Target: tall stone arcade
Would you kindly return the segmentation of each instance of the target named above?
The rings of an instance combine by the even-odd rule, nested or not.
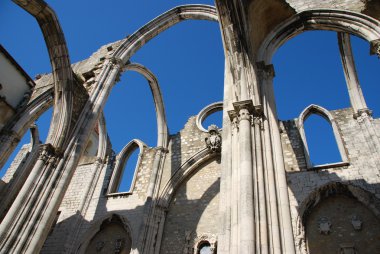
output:
[[[4,164],[22,136],[31,128],[32,142],[22,148],[0,183],[0,253],[106,253],[175,254],[184,253],[253,254],[380,253],[380,120],[373,118],[371,109],[367,107],[357,76],[349,35],[355,35],[368,41],[371,54],[380,56],[380,0],[215,0],[215,6],[187,5],[174,8],[157,17],[126,38],[102,47],[89,58],[73,65],[69,60],[69,54],[57,14],[42,0],[12,0],[37,20],[45,39],[52,67],[52,73],[31,79],[5,50],[1,47],[0,90],[0,167]],[[128,61],[133,54],[161,32],[189,18],[219,22],[225,57],[224,100],[207,106],[196,116],[190,118],[182,130],[177,135],[169,135],[160,87],[154,73],[142,65]],[[341,60],[351,104],[349,108],[329,111],[319,105],[309,105],[297,118],[284,121],[278,120],[273,91],[274,67],[271,62],[276,50],[292,37],[309,30],[328,30],[337,32]],[[121,74],[127,71],[136,71],[148,80],[154,99],[157,118],[157,146],[149,147],[139,140],[131,140],[118,155],[113,152],[102,113],[109,94]],[[313,165],[310,161],[303,121],[313,114],[321,116],[331,125],[342,160],[333,164]],[[130,192],[117,192],[127,159],[137,148],[139,155]],[[38,130],[32,123],[49,107],[53,107],[53,118],[46,143],[39,143]],[[206,128],[201,125],[206,117],[216,111],[223,111],[223,126]]]

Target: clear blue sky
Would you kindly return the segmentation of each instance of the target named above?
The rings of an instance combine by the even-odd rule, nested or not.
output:
[[[196,115],[205,105],[222,100],[223,94],[224,59],[219,25],[215,22],[203,21],[185,21],[158,36],[145,46],[131,60],[144,65],[156,75],[160,83],[164,98],[170,132],[174,134],[183,127],[189,116]],[[349,102],[339,56],[336,33],[330,32],[307,32],[296,37],[281,47],[273,60],[277,76],[274,81],[277,105],[280,119],[289,119],[297,117],[302,110],[311,103],[318,104],[330,110],[349,107]],[[102,1],[97,0],[63,1],[48,1],[56,11],[65,35],[72,63],[85,59],[103,45],[124,38],[155,17],[167,10],[178,5],[191,3],[214,4],[212,0],[160,1],[149,1],[145,0],[133,1],[118,0]],[[117,154],[131,139],[138,138],[153,147],[156,143],[156,125],[154,107],[149,88],[146,82],[138,73],[126,72],[112,92],[105,108],[106,123],[114,150]],[[0,42],[32,77],[39,73],[50,73],[50,64],[41,33],[34,19],[10,1],[1,1],[0,6]],[[354,52],[360,79],[369,107],[374,110],[375,116],[379,116],[380,107],[378,97],[380,88],[377,84],[376,75],[380,69],[379,61],[375,56],[369,57],[369,43],[353,37]],[[320,144],[321,129],[329,127],[325,124],[317,125],[317,118],[306,122],[311,126],[309,146],[322,147],[321,151],[311,152],[317,155],[313,161],[317,164],[337,160],[337,153],[325,147],[335,147],[330,143]],[[47,132],[49,118],[48,114],[39,123],[42,134]],[[220,124],[220,113],[214,119]]]

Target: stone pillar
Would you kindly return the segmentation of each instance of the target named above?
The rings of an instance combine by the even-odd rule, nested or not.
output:
[[[60,156],[50,144],[41,145],[38,159],[32,170],[30,175],[26,181],[17,198],[14,202],[0,226],[0,253],[24,253],[25,249],[32,239],[35,241],[39,241],[38,245],[41,246],[46,239],[35,233],[35,226],[32,222],[36,220],[44,211],[44,206],[49,198],[49,193],[48,189],[55,187],[59,175],[58,171],[54,169]],[[31,253],[38,253],[34,248]],[[48,231],[49,227],[44,230]]]
[[[234,192],[230,194],[238,200],[236,201],[232,197],[232,218],[236,221],[232,221],[231,247],[238,253],[255,253],[255,223],[254,200],[254,177],[253,172],[252,149],[252,133],[251,129],[252,115],[254,109],[252,100],[247,100],[233,103],[234,110],[230,112],[230,116],[235,123],[238,122],[238,139],[234,138],[235,144],[238,151],[238,157],[234,152],[232,164],[236,166],[231,170],[238,172],[233,172],[231,181],[236,181],[231,184]],[[235,129],[233,134],[237,135],[237,130]],[[233,160],[238,158],[238,162]]]
[[[239,108],[239,145],[240,157],[239,155],[240,164],[238,168],[239,172],[239,183],[240,181],[239,190],[239,216],[240,220],[239,227],[240,241],[238,248],[239,253],[254,253],[255,248],[254,227],[255,221],[254,223],[253,188],[252,156],[251,137],[251,117],[248,108],[244,107]]]
[[[163,166],[168,150],[163,147],[158,147],[157,146],[152,168],[152,173],[149,184],[147,192],[147,205],[143,214],[145,223],[144,228],[139,238],[139,244],[141,247],[141,253],[158,253],[160,245],[163,232],[163,226],[159,227],[163,222],[165,218],[165,214],[162,209],[157,203],[157,198],[161,180]]]
[[[266,65],[261,62],[257,64],[260,74],[260,79],[263,110],[265,116],[264,127],[264,148],[266,171],[267,179],[265,184],[268,188],[267,202],[269,209],[269,215],[268,222],[270,229],[270,253],[295,254],[293,231],[292,227],[288,192],[283,155],[275,103],[273,89],[273,84],[274,70],[272,65]]]

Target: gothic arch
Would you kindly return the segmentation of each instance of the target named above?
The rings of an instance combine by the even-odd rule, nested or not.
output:
[[[157,79],[155,75],[148,69],[144,66],[136,63],[131,63],[126,65],[125,69],[135,71],[143,75],[147,80],[149,84],[152,93],[155,106],[157,123],[157,146],[167,148],[168,136],[168,129],[167,125],[165,109],[162,95],[160,87]]]
[[[82,126],[83,128],[75,130],[74,137],[70,145],[70,148],[76,144],[82,144],[88,137],[88,135],[78,135],[81,130],[90,130],[95,123],[95,119],[102,110],[107,99],[109,93],[113,86],[128,63],[130,57],[148,41],[163,31],[184,20],[195,19],[217,21],[217,16],[215,7],[204,5],[188,5],[184,6],[178,6],[159,16],[148,23],[126,39],[124,41],[115,51],[110,58],[104,62],[102,70],[98,76],[98,81],[94,86],[93,92],[85,106],[81,115],[77,122],[78,126]]]
[[[257,58],[258,62],[263,61],[267,64],[271,64],[272,58],[277,49],[287,41],[293,37],[305,31],[312,30],[329,30],[352,34],[356,35],[370,42],[380,38],[380,22],[371,17],[360,13],[348,11],[329,9],[331,10],[317,9],[315,10],[308,10],[295,15],[277,26],[277,28],[266,37],[258,51]]]
[[[141,48],[145,44],[153,38],[165,30],[171,27],[184,20],[194,19],[199,20],[204,20],[217,21],[218,19],[216,12],[215,7],[206,5],[200,5],[194,4],[192,5],[185,5],[176,7],[164,13],[151,21],[137,31],[133,34],[126,40],[120,45],[113,55],[114,58],[119,60],[125,64],[135,52]]]
[[[298,208],[298,214],[297,221],[295,227],[295,239],[298,243],[300,253],[307,253],[306,238],[306,221],[308,217],[316,206],[328,198],[335,195],[342,195],[353,199],[360,202],[363,206],[369,209],[374,215],[376,217],[380,219],[380,200],[372,193],[362,187],[352,184],[348,183],[334,182],[330,182],[330,183],[320,186],[307,196],[300,204]]]
[[[113,217],[115,217],[120,221],[122,222],[124,228],[127,232],[131,238],[132,246],[134,246],[134,241],[132,229],[128,220],[121,215],[113,212],[107,214],[93,223],[91,227],[84,233],[80,243],[78,245],[76,249],[77,251],[76,253],[82,254],[85,253],[87,247],[92,239],[101,229],[102,224],[108,220],[108,221],[112,220]]]
[[[57,17],[53,9],[42,0],[34,0],[28,1],[14,0],[15,3],[35,17],[40,27],[44,37],[50,60],[52,67],[52,71],[54,82],[54,105],[53,120],[49,130],[48,139],[47,143],[51,143],[56,148],[61,149],[68,141],[71,119],[71,115],[73,107],[73,87],[75,84],[73,74],[70,63],[69,55],[64,36]]]
[[[158,206],[165,208],[168,208],[173,197],[176,191],[182,183],[185,180],[189,177],[198,169],[200,165],[216,157],[218,155],[215,153],[211,153],[208,148],[204,148],[204,149],[195,154],[186,161],[178,168],[167,182],[164,187],[158,199]]]
[[[136,178],[137,170],[140,164],[141,158],[142,155],[146,146],[143,142],[137,139],[134,139],[128,143],[121,151],[116,157],[116,160],[114,168],[108,189],[107,194],[111,194],[116,193],[119,186],[124,169],[130,155],[138,148],[139,148],[139,152],[138,159],[135,169],[133,178],[129,192],[132,192]]]
[[[311,104],[302,111],[298,118],[297,126],[303,143],[304,149],[305,158],[307,163],[307,168],[314,168],[310,160],[309,150],[308,148],[307,141],[304,128],[304,123],[310,115],[315,114],[320,116],[326,120],[331,125],[342,161],[343,163],[347,163],[348,159],[346,151],[343,142],[342,138],[337,125],[333,117],[328,110],[322,107],[317,105]]]

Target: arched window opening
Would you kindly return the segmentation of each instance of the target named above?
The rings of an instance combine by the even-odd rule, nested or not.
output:
[[[200,244],[198,253],[196,254],[213,254],[213,252],[211,250],[211,244],[208,242],[204,242]]]
[[[153,99],[147,80],[139,73],[132,71],[128,71],[121,77],[121,81],[114,86],[105,106],[104,113],[108,134],[110,137],[113,151],[121,151],[126,142],[135,138],[139,138],[151,146],[155,146],[157,142],[157,130],[155,106],[154,107]]]
[[[305,120],[304,124],[305,134],[307,142],[308,153],[310,158],[311,166],[326,164],[330,163],[341,162],[342,160],[333,131],[331,124],[322,117],[316,114],[312,114]]]
[[[313,103],[323,106],[330,109],[342,109],[350,106],[350,102],[340,56],[336,32],[326,31],[309,31],[300,34],[290,40],[279,49],[273,59],[275,71],[274,86],[278,117],[282,120],[294,119],[305,107]]]
[[[143,153],[146,146],[142,141],[138,140],[133,140],[127,144],[116,157],[115,161],[112,175],[110,181],[107,193],[109,194],[126,193],[132,193],[134,185],[137,172],[140,165],[140,159]]]
[[[0,177],[1,177],[3,181],[8,182],[13,176],[13,175],[18,167],[20,165],[26,160],[27,156],[31,150],[32,149],[31,144],[31,135],[27,133],[26,133],[20,141],[19,143],[7,160],[2,169],[0,172]]]
[[[124,167],[122,175],[120,181],[117,191],[118,192],[126,192],[130,191],[135,173],[136,169],[137,171],[139,151],[138,149],[135,149],[126,161]]]
[[[355,64],[362,91],[368,108],[372,110],[373,116],[377,118],[380,117],[380,101],[377,95],[380,94],[380,87],[378,83],[377,73],[380,68],[380,62],[377,56],[375,56],[368,54],[369,42],[363,39],[356,36],[351,36],[351,41]]]

